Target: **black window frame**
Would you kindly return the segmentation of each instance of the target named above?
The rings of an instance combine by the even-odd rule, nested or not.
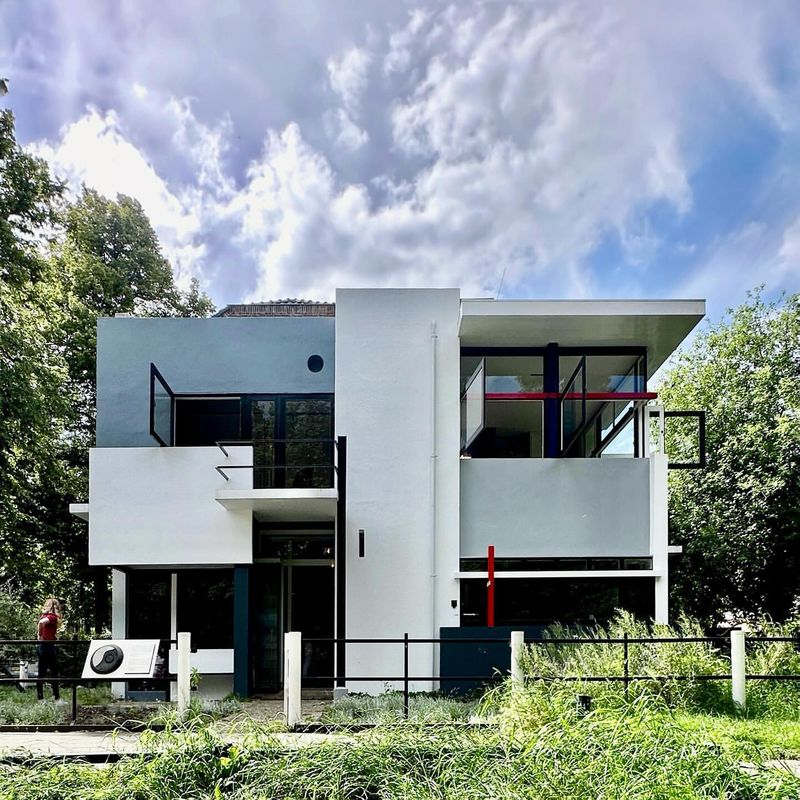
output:
[[[150,386],[149,409],[149,431],[151,436],[163,447],[170,447],[174,446],[175,413],[175,394],[166,380],[152,361],[150,364]],[[158,433],[155,426],[155,384],[157,380],[166,391],[170,398],[170,421],[169,442],[165,441]]]

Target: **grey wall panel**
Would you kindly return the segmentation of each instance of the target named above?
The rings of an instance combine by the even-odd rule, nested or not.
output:
[[[488,544],[494,544],[498,557],[649,556],[649,463],[648,459],[466,459],[461,461],[461,558],[485,557]]]
[[[149,364],[154,362],[175,393],[332,393],[334,389],[334,318],[256,318],[164,319],[154,318],[106,318],[98,320],[97,413],[97,447],[158,446],[149,435]],[[322,356],[325,366],[315,374],[307,368],[308,357],[315,354]]]

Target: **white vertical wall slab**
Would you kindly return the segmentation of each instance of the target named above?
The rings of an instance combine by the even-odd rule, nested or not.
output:
[[[650,490],[651,504],[650,527],[650,544],[654,570],[661,575],[655,579],[655,622],[667,624],[669,620],[668,546],[668,457],[662,452],[653,452],[650,457]]]
[[[90,451],[89,522],[89,564],[96,565],[232,564],[252,562],[251,511],[236,512],[225,509],[215,499],[216,489],[252,489],[252,469],[231,469],[227,483],[215,469],[215,465],[252,465],[252,446],[228,447],[228,459],[217,447],[157,448],[95,448]]]
[[[126,595],[127,585],[125,572],[112,568],[112,607],[111,616],[112,638],[117,639],[126,639],[127,633],[126,610],[127,606]],[[125,697],[126,684],[122,682],[111,682],[111,690],[114,697],[120,699]]]
[[[459,387],[459,290],[338,290],[336,297],[336,434],[348,437],[347,528],[347,637],[363,637],[436,637],[441,626],[458,626],[458,585],[455,579],[459,561],[459,448],[460,426]],[[402,645],[349,645],[347,652],[347,674],[393,676],[402,674]],[[430,676],[438,674],[436,651],[431,645],[411,645],[410,663],[411,675]],[[383,684],[347,684],[352,691],[381,692]],[[365,558],[358,558],[358,529],[365,529]],[[415,683],[412,690],[430,689],[430,683]]]

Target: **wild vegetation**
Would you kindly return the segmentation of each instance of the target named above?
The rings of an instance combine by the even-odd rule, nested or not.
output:
[[[361,733],[329,737],[325,742],[298,746],[269,728],[249,727],[234,743],[202,721],[146,738],[144,755],[125,759],[102,770],[91,766],[35,761],[22,765],[0,765],[0,796],[14,800],[41,798],[163,798],[188,797],[360,799],[365,798],[704,798],[797,798],[800,778],[767,760],[784,753],[740,729],[731,734],[674,714],[653,697],[639,697],[628,704],[600,704],[587,715],[579,712],[574,702],[553,704],[548,718],[526,716],[510,705],[498,708],[505,724],[482,728],[411,723],[386,725]]]

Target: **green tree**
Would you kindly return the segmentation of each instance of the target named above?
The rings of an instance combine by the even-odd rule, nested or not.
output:
[[[50,241],[58,235],[63,185],[52,178],[46,163],[25,153],[15,140],[13,114],[4,110],[0,114],[0,572],[32,597],[59,590],[63,566],[49,556],[49,545],[57,534],[45,519],[49,496],[56,486],[63,497],[79,485],[79,475],[60,456],[72,415],[72,405],[68,384],[68,366],[63,347],[64,288],[47,252]]]
[[[673,471],[670,475],[670,540],[683,546],[683,554],[675,558],[672,579],[674,601],[678,607],[707,621],[718,620],[725,611],[751,616],[766,614],[785,620],[800,599],[800,295],[789,296],[776,303],[766,303],[757,292],[741,307],[729,312],[728,318],[699,334],[690,349],[678,358],[659,390],[666,409],[697,408],[707,410],[707,466],[705,470]],[[686,436],[678,429],[667,437],[668,450],[674,457],[686,446]]]

